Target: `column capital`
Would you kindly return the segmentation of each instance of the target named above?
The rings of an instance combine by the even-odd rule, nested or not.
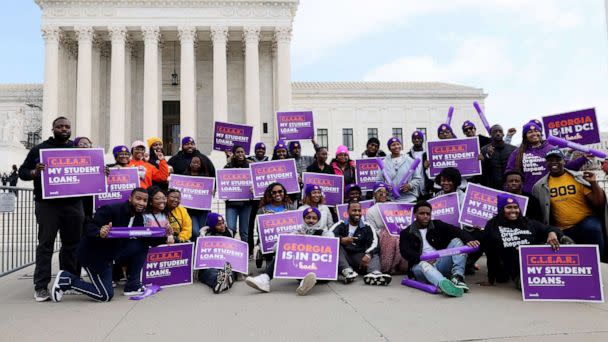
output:
[[[213,44],[222,43],[226,43],[228,39],[228,27],[224,26],[212,26],[210,32],[211,30],[211,39],[213,43]]]
[[[94,30],[91,26],[77,26],[74,28],[78,42],[92,42],[95,35]]]
[[[143,36],[144,40],[143,38],[145,44],[157,44],[160,40],[160,28],[157,26],[142,26],[141,29]]]
[[[250,43],[257,44],[259,43],[260,33],[260,27],[256,26],[245,26],[243,29],[243,41],[246,43]]]
[[[125,42],[127,38],[127,34],[128,30],[125,26],[109,26],[108,29],[109,35],[112,43],[121,43]]]
[[[53,25],[46,25],[41,28],[41,30],[42,36],[45,42],[50,42],[59,43],[62,37],[63,37],[63,33],[61,29],[57,26]]]
[[[197,40],[197,28],[193,26],[182,26],[178,27],[178,37],[181,43],[192,43]]]
[[[276,42],[281,43],[289,43],[291,40],[292,32],[292,28],[287,26],[278,26],[280,27],[275,27],[275,33],[274,35]]]

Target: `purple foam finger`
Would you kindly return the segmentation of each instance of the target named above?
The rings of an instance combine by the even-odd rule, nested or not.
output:
[[[435,286],[431,284],[428,284],[424,283],[405,277],[402,281],[401,283],[402,285],[417,289],[423,291],[427,292],[431,294],[436,294],[440,293],[439,289]]]
[[[451,125],[452,118],[454,110],[454,107],[452,106],[450,106],[448,112],[447,121],[447,125]]]
[[[385,167],[382,159],[378,158],[375,159],[377,159],[379,168],[380,168],[386,183],[391,185],[391,192],[392,194],[395,199],[400,197],[399,190],[396,186],[391,183],[391,180]]]
[[[605,159],[607,157],[606,153],[591,148],[574,142],[570,141],[557,137],[549,135],[547,140],[550,144],[555,145],[561,148],[570,148],[582,152],[594,155],[596,157]]]
[[[404,176],[399,183],[398,186],[399,189],[411,179],[418,166],[419,166],[421,162],[421,158],[416,158]]]
[[[474,100],[473,105],[478,113],[479,116],[489,135],[490,133],[491,135],[491,129],[489,123],[486,118],[484,113],[479,104],[476,100],[475,102]]]

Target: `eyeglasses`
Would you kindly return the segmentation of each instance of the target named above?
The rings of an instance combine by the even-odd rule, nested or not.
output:
[[[282,190],[278,190],[276,191],[271,191],[272,195],[278,194],[282,194],[285,192]]]

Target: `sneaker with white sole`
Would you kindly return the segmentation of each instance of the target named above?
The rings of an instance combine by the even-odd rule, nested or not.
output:
[[[51,289],[51,298],[53,302],[59,302],[61,301],[65,291],[71,289],[71,279],[66,271],[62,271],[60,270],[57,274],[54,282]]]
[[[391,283],[392,278],[390,275],[382,273],[378,271],[374,271],[367,274],[363,277],[364,279],[364,283],[368,285],[372,285],[385,286]]]
[[[38,302],[42,302],[46,301],[50,299],[50,297],[49,293],[47,289],[41,289],[39,290],[35,290],[34,297],[35,301]]]
[[[314,287],[317,281],[316,278],[316,274],[312,272],[309,272],[300,282],[300,284],[296,290],[296,293],[301,296],[308,294],[310,290]]]
[[[466,293],[467,292],[469,292],[469,288],[467,284],[466,283],[465,284],[464,277],[460,275],[453,275],[451,279],[452,283],[457,287],[461,289]]]
[[[234,275],[232,271],[232,267],[230,263],[228,262],[226,262],[224,266],[224,272],[226,276],[227,288],[224,289],[224,291],[227,290],[233,286],[234,282]]]
[[[217,294],[221,292],[227,287],[226,274],[223,270],[218,270],[218,274],[217,275],[215,284],[213,288],[213,293]]]
[[[144,294],[145,290],[146,290],[145,286],[142,286],[137,289],[129,290],[130,291],[125,290],[123,293],[124,296],[136,296]]]
[[[262,292],[266,293],[270,292],[270,279],[268,275],[266,274],[262,274],[255,277],[248,277],[245,279],[245,283],[249,286]]]
[[[352,283],[357,277],[359,275],[350,267],[349,267],[342,270],[341,275],[342,281],[346,284]]]
[[[439,282],[438,286],[442,293],[447,296],[452,297],[461,297],[463,294],[463,289],[456,287],[451,281],[447,279],[444,279]]]

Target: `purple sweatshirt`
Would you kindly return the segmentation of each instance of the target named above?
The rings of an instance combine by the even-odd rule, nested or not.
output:
[[[534,184],[548,173],[545,157],[546,153],[552,149],[556,148],[556,146],[549,144],[546,140],[538,147],[533,147],[529,146],[523,154],[522,163],[522,167],[519,171],[523,172],[525,178],[523,186],[523,191],[531,194]],[[567,162],[565,166],[568,169],[578,171],[586,162],[586,157],[581,157],[574,160]],[[516,160],[520,149],[516,149],[511,154],[508,160],[506,171],[516,170]]]

